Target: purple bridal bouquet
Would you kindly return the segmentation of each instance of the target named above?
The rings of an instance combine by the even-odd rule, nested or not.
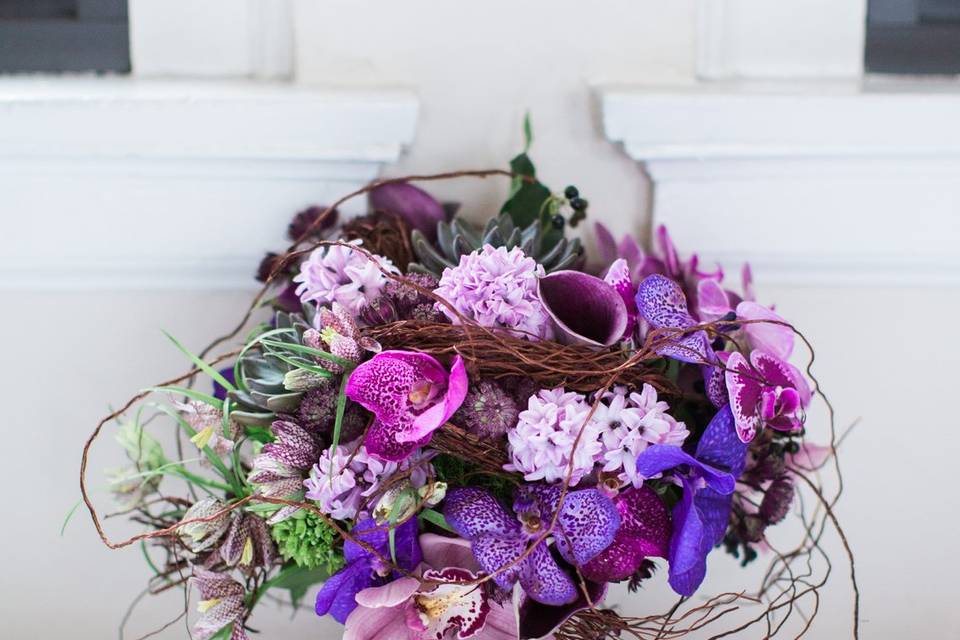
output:
[[[190,587],[200,595],[191,635],[198,640],[249,638],[256,606],[269,594],[337,620],[350,640],[674,637],[720,622],[724,608],[755,607],[746,626],[781,624],[818,585],[808,571],[800,580],[794,566],[812,564],[826,516],[799,516],[806,526],[802,543],[785,554],[771,547],[766,532],[789,516],[803,486],[812,491],[828,516],[831,504],[815,477],[836,451],[806,441],[805,418],[817,385],[791,362],[802,338],[773,307],[757,300],[747,265],[735,287],[721,270],[680,254],[663,226],[655,229],[651,252],[629,236],[617,241],[597,223],[597,253],[591,259],[570,232],[587,216],[588,203],[573,185],[555,193],[539,182],[526,152],[513,160],[510,171],[460,172],[416,179],[507,175],[512,185],[502,210],[478,227],[407,179],[382,180],[352,195],[368,194],[370,214],[340,221],[333,206],[299,213],[289,227],[290,249],[265,257],[257,276],[264,286],[239,328],[196,355],[171,338],[194,364],[192,371],[141,394],[101,423],[83,454],[106,423],[113,422],[131,465],[109,472],[111,491],[146,532],[118,544],[107,538],[81,477],[84,498],[104,542],[113,547],[140,543],[153,571],[151,591]],[[724,550],[746,565],[763,553],[773,559],[770,571],[755,593],[738,584],[722,597],[697,596],[711,554]],[[677,607],[649,616],[624,616],[604,602],[611,584],[626,582],[630,592],[663,579],[678,596]],[[179,430],[175,448],[147,431],[154,417],[170,420]]]

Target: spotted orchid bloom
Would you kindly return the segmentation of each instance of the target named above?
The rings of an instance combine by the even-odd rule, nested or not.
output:
[[[524,485],[517,490],[512,513],[502,506],[490,492],[477,488],[458,488],[448,492],[443,513],[454,531],[470,541],[473,554],[482,569],[504,590],[511,590],[518,581],[526,594],[539,603],[557,606],[576,602],[579,590],[575,581],[554,559],[550,549],[551,540],[563,560],[578,566],[586,565],[613,542],[621,521],[619,512],[610,499],[597,489],[575,490],[566,494],[555,525],[550,529],[562,490],[560,485]],[[519,559],[528,549],[529,543],[538,541],[526,556]]]
[[[315,609],[318,616],[329,614],[342,625],[358,605],[356,597],[360,592],[371,587],[387,585],[403,575],[390,564],[391,554],[388,527],[379,525],[373,520],[368,518],[357,523],[351,532],[353,537],[373,549],[376,553],[347,538],[344,543],[345,566],[326,581],[317,596]],[[405,571],[413,571],[423,558],[417,538],[417,520],[413,518],[395,528],[393,548],[396,566]]]
[[[192,630],[192,637],[198,640],[208,640],[218,634],[221,630],[229,625],[233,625],[229,640],[247,640],[249,636],[244,629],[242,623],[247,613],[244,587],[226,574],[210,571],[198,566],[194,566],[193,580],[200,594],[199,610],[201,615]]]
[[[616,582],[626,579],[635,573],[646,557],[666,557],[672,528],[669,513],[657,494],[647,486],[638,488],[630,487],[618,493],[612,500],[620,515],[621,524],[612,543],[598,555],[580,568],[583,577],[595,582]]]
[[[691,316],[683,290],[678,283],[663,275],[653,274],[644,279],[639,285],[636,296],[636,303],[639,315],[654,329],[685,330],[697,325],[697,321]],[[677,330],[675,338],[665,334],[666,340],[662,340],[656,351],[659,355],[688,363],[708,364],[716,360],[705,331],[699,330],[680,334]]]
[[[461,538],[453,538],[424,533],[418,540],[424,556],[419,577],[402,577],[386,585],[367,588],[356,594],[357,606],[345,622],[344,640],[375,640],[381,638],[406,638],[412,640],[441,640],[448,638],[487,640],[514,640],[518,637],[516,617],[509,602],[504,605],[497,603],[485,588],[475,583],[482,574],[471,554],[469,542]]]
[[[681,483],[683,491],[681,500],[672,508],[673,529],[668,550],[669,582],[674,591],[683,596],[691,596],[703,581],[706,573],[706,557],[725,534],[731,508],[731,501],[737,478],[742,474],[745,466],[747,446],[738,438],[731,409],[727,405],[715,415],[701,437],[693,456],[677,446],[655,445],[642,452],[637,461],[638,472],[646,478],[672,469]]]
[[[731,353],[727,359],[725,379],[731,405],[736,424],[736,431],[741,441],[748,444],[765,425],[780,431],[794,431],[803,427],[803,411],[811,401],[811,391],[802,374],[792,365],[766,352],[756,350],[751,352],[749,362],[740,352]]]
[[[399,351],[384,351],[358,366],[351,374],[345,390],[347,396],[373,413],[376,418],[368,430],[364,443],[368,453],[387,461],[398,461],[407,457],[416,449],[429,441],[433,432],[444,424],[463,403],[468,387],[468,380],[465,366],[461,356],[455,357],[449,374],[435,358],[423,353]]]

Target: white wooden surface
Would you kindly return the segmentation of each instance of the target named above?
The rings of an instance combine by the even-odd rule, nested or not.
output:
[[[132,287],[225,288],[250,285],[250,269],[268,247],[283,248],[285,223],[297,211],[309,205],[327,203],[376,177],[384,163],[395,161],[414,134],[418,102],[405,92],[321,91],[277,85],[237,83],[170,83],[123,80],[5,80],[0,83],[0,213],[4,220],[4,233],[0,235],[0,288]],[[344,209],[348,212],[362,210],[366,203],[360,199]]]
[[[960,283],[960,181],[960,131],[952,124],[960,110],[960,93],[882,89],[871,92],[843,85],[792,86],[768,86],[757,89],[719,85],[696,89],[607,90],[602,93],[605,133],[645,167],[653,183],[653,223],[666,223],[683,246],[699,248],[703,257],[719,261],[732,271],[742,259],[750,260],[763,280],[793,283]]]

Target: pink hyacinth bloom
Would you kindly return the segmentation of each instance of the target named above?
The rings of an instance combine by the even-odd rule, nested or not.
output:
[[[537,294],[538,279],[545,275],[544,269],[518,247],[508,250],[504,247],[495,248],[488,244],[478,250],[462,257],[457,267],[445,269],[435,293],[445,299],[462,315],[484,327],[507,329],[519,337],[553,339],[552,323]],[[451,319],[452,323],[460,323],[460,318],[444,305],[438,304],[437,308]]]
[[[407,457],[417,448],[427,443],[435,430],[439,428],[453,415],[463,402],[468,390],[468,380],[465,366],[461,356],[455,357],[449,374],[436,359],[423,353],[390,350],[382,352],[357,367],[351,374],[344,391],[347,396],[373,413],[375,418],[365,437],[366,450],[373,456],[388,461],[398,461]]]
[[[296,293],[303,302],[312,302],[322,306],[336,302],[348,309],[354,315],[358,314],[363,306],[376,298],[387,281],[387,277],[381,272],[380,267],[394,273],[400,273],[388,258],[374,255],[372,259],[363,253],[341,245],[331,245],[316,248],[300,266],[300,272],[292,280],[297,283]],[[361,247],[361,240],[353,240],[349,243]]]
[[[420,640],[447,638],[486,640],[514,640],[519,637],[515,613],[509,601],[500,605],[488,596],[488,592],[472,583],[479,577],[480,571],[470,551],[470,543],[463,539],[424,534],[418,539],[424,559],[417,571],[428,586],[422,586],[417,577],[401,577],[385,585],[363,589],[356,596],[357,606],[346,619],[343,640],[373,640],[381,638]]]

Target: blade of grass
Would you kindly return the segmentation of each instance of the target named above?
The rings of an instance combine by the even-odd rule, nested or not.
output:
[[[354,362],[334,355],[328,352],[297,344],[293,344],[270,340],[261,340],[265,346],[291,351],[324,359],[340,365],[347,370],[353,369],[356,365]]]
[[[231,383],[221,374],[203,360],[187,349],[171,335],[163,330],[165,336],[200,369],[228,391],[235,391],[236,387]]]
[[[69,510],[66,515],[60,530],[60,536],[63,537],[66,528],[68,524],[77,510],[80,505],[82,504],[82,500],[78,500]]]
[[[165,387],[148,387],[144,391],[165,392],[179,394],[196,401],[208,404],[219,410],[223,410],[223,402],[213,396],[195,390],[177,386],[167,386]]]
[[[239,496],[245,495],[241,487],[236,485],[234,476],[215,452],[208,446],[204,446],[203,452],[211,463],[218,471],[224,479],[231,484],[235,494]],[[158,403],[153,403],[158,410],[162,411],[176,420],[181,428],[185,431],[191,439],[195,436],[196,432],[184,418],[175,410],[165,405]]]
[[[455,532],[447,522],[443,514],[432,509],[425,509],[418,514],[423,519],[445,530],[455,533]]]

